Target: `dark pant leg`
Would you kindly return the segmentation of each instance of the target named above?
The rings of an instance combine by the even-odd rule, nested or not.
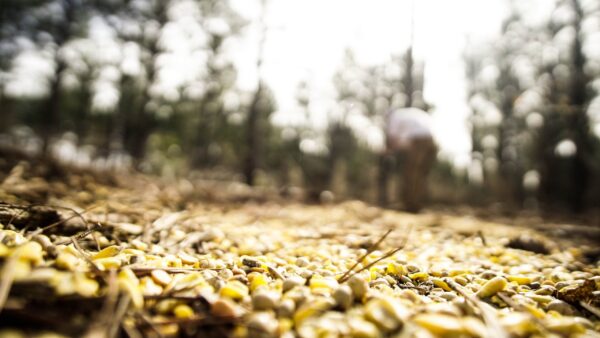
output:
[[[420,210],[426,198],[427,192],[427,177],[435,159],[436,149],[434,142],[430,138],[414,139],[410,148],[406,151],[404,171],[403,172],[403,180],[402,197],[405,209],[411,212],[416,212]]]

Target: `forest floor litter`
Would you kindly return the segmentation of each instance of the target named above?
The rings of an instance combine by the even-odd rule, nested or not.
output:
[[[267,198],[259,201],[240,185],[225,184],[201,185],[184,180],[168,182],[139,174],[108,175],[77,170],[49,174],[28,161],[8,166],[0,174],[0,336],[170,337],[185,336],[281,337],[600,337],[600,272],[593,242],[562,241],[525,226],[512,226],[471,218],[427,213],[415,215],[375,207],[355,201],[324,205],[310,205]]]

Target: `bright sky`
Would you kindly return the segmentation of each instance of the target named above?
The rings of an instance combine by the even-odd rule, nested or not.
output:
[[[264,76],[275,92],[279,105],[279,111],[275,118],[276,122],[282,123],[294,117],[295,105],[294,95],[299,81],[307,78],[313,89],[312,98],[317,117],[316,122],[325,121],[327,112],[335,103],[335,94],[331,81],[333,74],[338,68],[347,47],[354,49],[359,62],[366,64],[387,62],[391,54],[403,52],[410,42],[411,0],[278,0],[269,2],[267,17],[269,32],[265,49]],[[462,55],[467,37],[474,41],[491,38],[499,32],[501,23],[506,13],[506,0],[420,0],[415,2],[415,55],[425,62],[425,98],[436,107],[433,113],[434,131],[444,155],[451,157],[457,165],[464,165],[469,161],[470,139],[466,122],[469,112],[466,100],[466,85],[462,60]],[[255,57],[257,53],[257,31],[249,31],[237,55],[237,62],[240,66],[240,85],[251,89],[256,83]],[[255,18],[260,14],[255,1],[235,0],[234,4],[247,18]]]

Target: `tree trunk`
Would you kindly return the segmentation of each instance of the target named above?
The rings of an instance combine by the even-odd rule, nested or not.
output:
[[[4,88],[0,86],[0,133],[8,133],[13,124],[13,114],[12,110],[11,101],[8,97],[5,96]]]
[[[42,111],[42,119],[41,117],[42,124],[41,128],[42,146],[42,155],[46,157],[50,156],[50,146],[53,139],[56,136],[60,129],[60,122],[61,78],[63,73],[66,68],[66,64],[57,57],[57,64],[52,82],[50,86],[50,93],[47,102],[46,111]]]
[[[244,174],[246,184],[251,186],[255,184],[255,176],[256,170],[259,165],[259,158],[261,149],[260,138],[260,131],[259,117],[260,113],[258,104],[262,93],[262,83],[259,83],[259,85],[250,106],[247,121],[246,136],[247,148],[247,152],[244,164],[243,172]]]
[[[585,207],[585,197],[588,187],[590,175],[590,167],[587,159],[590,153],[589,128],[589,123],[587,114],[585,108],[590,99],[586,89],[588,80],[584,68],[586,63],[586,59],[583,50],[583,46],[581,34],[581,23],[584,18],[583,10],[578,0],[571,0],[572,6],[576,15],[574,22],[575,36],[572,47],[573,71],[571,75],[570,98],[570,103],[573,110],[569,117],[568,125],[573,133],[573,140],[576,145],[577,150],[571,168],[573,174],[569,175],[573,178],[572,193],[570,200],[570,206],[573,212],[581,212]]]

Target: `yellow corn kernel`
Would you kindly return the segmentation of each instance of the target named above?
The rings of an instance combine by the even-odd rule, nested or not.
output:
[[[117,257],[106,257],[104,258],[99,258],[94,260],[94,262],[101,270],[116,269],[120,267],[121,267],[122,263],[121,259]]]
[[[521,275],[508,275],[507,278],[510,282],[515,282],[520,285],[526,285],[531,283],[532,281],[532,279],[530,277]]]
[[[441,336],[452,334],[459,334],[463,332],[463,326],[459,318],[448,315],[442,314],[420,314],[414,317],[413,320],[416,323],[427,330],[436,335]]]
[[[337,287],[338,285],[337,281],[333,279],[327,278],[312,278],[310,281],[310,288],[311,290],[320,289],[326,289],[331,290]]]
[[[152,278],[148,277],[145,277],[141,279],[140,283],[140,287],[144,295],[158,295],[162,293],[163,289],[162,287],[156,284]]]
[[[163,270],[157,269],[152,271],[151,272],[151,276],[154,281],[159,284],[164,286],[169,284],[172,281],[172,277],[165,271]]]
[[[452,291],[452,290],[446,282],[439,278],[431,278],[432,281],[435,286],[441,288],[445,291]]]
[[[236,300],[241,299],[248,295],[248,289],[245,285],[238,281],[230,281],[223,286],[220,290],[220,295],[226,297]]]
[[[60,253],[57,257],[55,261],[56,266],[59,268],[69,270],[74,270],[79,260],[77,257],[72,254],[65,251]]]
[[[105,258],[112,257],[118,254],[121,250],[118,246],[113,245],[105,248],[100,251],[91,257],[92,260],[95,260]]]
[[[175,317],[180,318],[190,318],[194,316],[194,313],[193,309],[189,306],[185,304],[180,304],[175,307],[173,311]]]
[[[193,256],[184,252],[180,252],[179,254],[178,252],[178,257],[180,258],[182,263],[192,265],[198,262],[199,260]]]
[[[260,287],[268,285],[269,282],[268,277],[262,274],[258,273],[253,275],[251,280],[250,283],[250,291],[253,292]]]
[[[43,251],[42,247],[39,243],[35,242],[28,242],[14,249],[13,255],[18,257],[20,260],[24,260],[29,262],[33,264],[33,265],[37,265],[43,261]]]
[[[86,297],[90,297],[95,296],[99,289],[99,285],[96,280],[88,278],[84,274],[80,273],[74,273],[74,281],[75,291],[79,294]]]
[[[408,277],[414,280],[423,281],[424,281],[428,280],[429,276],[428,273],[424,272],[415,272],[417,273],[409,274]]]
[[[136,309],[143,309],[144,300],[143,295],[139,286],[139,281],[133,272],[130,269],[126,268],[119,272],[117,279],[118,279],[118,284],[121,290],[129,294],[133,305]]]
[[[303,305],[294,313],[293,318],[296,326],[299,326],[304,321],[308,318],[315,316],[321,315],[323,313],[332,305],[323,299],[318,299],[312,302],[309,302]]]
[[[490,297],[501,291],[506,287],[507,283],[506,279],[499,277],[494,277],[482,286],[477,293],[478,298],[485,298]]]
[[[30,275],[31,271],[31,266],[27,261],[19,260],[14,260],[13,263],[12,268],[13,278],[18,281],[19,280],[25,279]]]
[[[387,273],[391,275],[395,275],[397,276],[402,275],[406,275],[408,272],[405,266],[401,264],[395,263],[388,263],[387,268]]]
[[[0,257],[3,258],[8,256],[11,252],[11,250],[5,245],[1,243],[0,244]]]

